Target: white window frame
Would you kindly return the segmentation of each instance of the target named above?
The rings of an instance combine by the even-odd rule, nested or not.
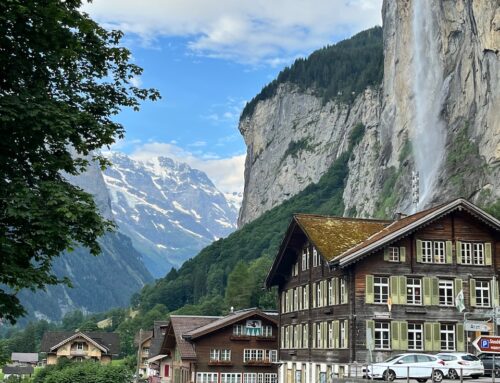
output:
[[[84,343],[82,342],[77,342],[76,345],[76,350],[79,351],[83,351],[84,349]]]
[[[491,307],[491,294],[490,285],[491,287],[490,281],[478,280],[476,280],[476,306],[479,307]]]
[[[386,304],[389,296],[390,295],[389,286],[389,277],[380,277],[374,276],[374,284],[373,282],[374,290],[374,303],[379,304]]]
[[[445,241],[433,241],[433,243],[434,263],[446,263],[446,250]]]
[[[197,372],[196,377],[196,383],[218,383],[218,373],[214,372]]]
[[[244,373],[243,376],[243,383],[257,383],[257,373]]]
[[[333,343],[334,338],[333,329],[333,322],[331,321],[329,321],[327,325],[328,327],[328,339],[327,337],[328,344],[328,348],[331,349],[334,347],[334,341]]]
[[[422,262],[425,263],[433,263],[433,250],[432,241],[426,240],[422,240],[421,245],[422,243]]]
[[[391,346],[391,342],[390,323],[388,322],[381,322],[375,321],[374,328],[374,343],[375,349],[384,350],[389,350]]]
[[[316,307],[322,307],[323,304],[322,299],[322,293],[321,288],[322,284],[320,280],[316,284]]]
[[[307,247],[303,249],[302,254],[302,271],[304,271],[308,269],[308,249]]]
[[[440,342],[441,350],[444,351],[455,351],[455,343],[456,339],[455,334],[455,325],[453,324],[441,324],[440,327]]]
[[[439,280],[438,285],[439,305],[442,306],[447,306],[449,307],[454,306],[454,284],[453,280]]]
[[[210,361],[219,361],[220,359],[220,350],[218,349],[211,349],[210,352]]]
[[[233,335],[240,336],[241,336],[245,335],[245,326],[241,324],[237,324],[233,326]],[[286,313],[287,301],[287,296],[286,292],[284,292],[285,296],[285,311]]]
[[[221,383],[241,383],[241,373],[221,373],[220,375]]]
[[[415,351],[423,351],[423,323],[416,323],[408,322],[408,333],[407,337],[408,341],[408,350]],[[420,335],[420,339],[418,339],[418,335]]]
[[[276,373],[265,373],[265,376],[264,383],[278,383],[278,377]]]
[[[473,264],[476,265],[485,265],[485,248],[484,243],[479,243],[475,242],[477,243],[473,243]]]
[[[341,320],[339,324],[339,347],[342,348],[348,348],[347,339],[346,334],[347,320]]]
[[[231,350],[229,349],[221,349],[220,352],[220,360],[223,361],[231,361]]]
[[[308,335],[308,331],[309,325],[310,324],[306,323],[302,325],[302,348],[308,348],[309,346],[309,344],[308,339],[309,341]]]
[[[270,325],[264,325],[262,328],[262,336],[265,337],[272,337],[273,335],[273,327]]]
[[[398,247],[392,247],[392,246],[388,248],[388,261],[391,262],[400,262],[400,248]]]
[[[305,285],[304,287],[303,285],[303,309],[309,309],[309,285]]]
[[[472,265],[473,263],[473,246],[472,242],[461,242],[461,247],[460,251],[461,257],[461,263],[463,264]]]
[[[347,286],[347,282],[345,278],[340,278],[339,283],[340,289],[339,287],[340,293],[340,298],[339,300],[340,304],[344,304],[348,303],[347,300],[348,300],[346,292]]]
[[[408,277],[406,287],[407,285],[407,304],[410,305],[422,305],[422,280],[423,279],[419,278]],[[415,282],[417,281],[418,283]]]

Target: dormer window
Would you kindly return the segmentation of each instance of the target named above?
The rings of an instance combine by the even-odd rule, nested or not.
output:
[[[84,343],[82,342],[77,342],[76,345],[76,349],[79,351],[83,351],[84,349]]]

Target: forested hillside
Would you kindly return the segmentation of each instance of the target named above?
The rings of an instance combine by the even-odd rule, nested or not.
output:
[[[261,92],[246,105],[242,113],[241,118],[251,115],[257,103],[274,96],[279,85],[285,83],[292,83],[303,89],[312,89],[325,100],[336,99],[343,102],[350,102],[361,92],[369,86],[374,86],[381,83],[383,75],[383,44],[381,27],[375,27],[368,30],[361,32],[350,38],[331,46],[327,46],[312,53],[309,57],[297,59],[294,64],[280,72],[277,78],[264,87]]]

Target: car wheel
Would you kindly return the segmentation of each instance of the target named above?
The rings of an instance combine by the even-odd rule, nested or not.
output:
[[[392,370],[386,370],[383,374],[383,379],[387,381],[394,381],[396,379],[396,375],[394,371]]]
[[[448,378],[451,379],[459,379],[459,375],[455,369],[450,369],[448,372]]]
[[[426,381],[429,379],[423,378],[419,378],[415,380],[417,380],[417,382],[422,383],[428,382]]]
[[[432,381],[438,383],[440,383],[443,379],[444,375],[443,374],[440,370],[434,370],[432,376]]]

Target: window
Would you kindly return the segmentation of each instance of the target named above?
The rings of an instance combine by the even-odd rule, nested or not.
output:
[[[264,383],[278,383],[277,374],[275,373],[266,373],[265,375],[265,379]]]
[[[482,243],[474,243],[473,246],[473,263],[477,265],[484,265],[485,263],[485,259],[484,244]]]
[[[462,264],[473,264],[472,249],[472,243],[462,242],[461,243],[461,250]]]
[[[374,333],[374,345],[375,349],[390,349],[390,324],[387,322],[375,322]]]
[[[439,305],[444,306],[453,306],[454,304],[453,282],[454,281],[448,280],[440,280],[439,283]]]
[[[224,349],[220,350],[220,360],[223,361],[230,361],[231,359],[231,350],[229,349]]]
[[[340,281],[340,304],[344,304],[347,303],[347,286],[345,278],[341,278]]]
[[[410,305],[421,305],[422,303],[422,296],[421,279],[417,278],[407,278],[407,304]]]
[[[241,373],[221,373],[221,383],[241,383]]]
[[[309,263],[309,252],[307,247],[302,250],[302,271],[304,271],[308,269]]]
[[[333,326],[333,322],[329,321],[331,322],[328,322],[328,348],[334,348],[334,341]]]
[[[328,287],[328,305],[333,305],[334,303],[334,298],[333,283],[333,279],[329,279],[327,283]]]
[[[399,262],[400,260],[400,252],[399,247],[389,247],[388,252],[389,252],[388,256],[389,254],[388,260],[391,262]]]
[[[316,348],[322,348],[322,339],[323,341],[321,334],[321,323],[316,323]]]
[[[292,267],[292,276],[297,276],[298,274],[299,266],[298,261],[294,263]]]
[[[408,349],[411,350],[418,351],[423,350],[423,326],[422,324],[412,323],[408,323]]]
[[[257,374],[255,373],[245,373],[243,376],[243,383],[257,383]]]
[[[217,373],[203,372],[198,372],[197,375],[197,380],[196,378],[197,383],[217,383],[218,381],[218,375]]]
[[[322,305],[322,290],[321,292],[322,283],[320,282],[319,281],[316,285],[316,307],[321,307]]]
[[[277,350],[266,350],[265,353],[265,360],[271,362],[276,363],[277,361]]]
[[[80,342],[76,343],[76,349],[79,351],[83,351],[84,349],[84,343]]]
[[[443,241],[435,241],[434,243],[433,241],[434,251],[434,262],[437,263],[444,263],[446,262],[445,253],[445,242]]]
[[[303,287],[303,309],[308,309],[309,307],[309,285],[307,285]]]
[[[426,240],[422,241],[422,262],[427,263],[432,263],[433,259],[432,248],[432,241],[424,241]]]
[[[244,362],[255,361],[263,361],[264,359],[264,350],[260,349],[245,349],[244,352],[244,356],[243,360]]]
[[[302,325],[303,326],[302,331],[302,346],[303,348],[307,348],[309,347],[308,336],[308,325],[307,323]]]
[[[272,337],[272,326],[268,325],[264,325],[263,327],[262,336],[265,337]]]
[[[216,349],[211,349],[210,354],[210,360],[213,361],[218,361],[220,356],[220,350]]]
[[[476,280],[476,306],[481,307],[490,307],[490,285],[489,281],[482,281]]]
[[[344,320],[340,321],[340,344],[340,348],[346,348],[348,347],[347,340],[347,320]]]
[[[321,265],[321,258],[319,254],[316,249],[316,248],[313,247],[312,254],[313,252],[313,267],[316,267]]]
[[[387,277],[374,277],[374,303],[386,303],[388,299],[389,295],[389,278]]]
[[[453,324],[441,324],[440,328],[441,344],[441,350],[446,351],[454,351],[455,349],[455,329]]]
[[[293,309],[294,311],[298,310],[298,290],[299,289],[295,288],[293,290]]]
[[[244,335],[244,326],[240,324],[238,324],[233,326],[233,334],[239,336]],[[287,295],[284,292],[285,296]]]

